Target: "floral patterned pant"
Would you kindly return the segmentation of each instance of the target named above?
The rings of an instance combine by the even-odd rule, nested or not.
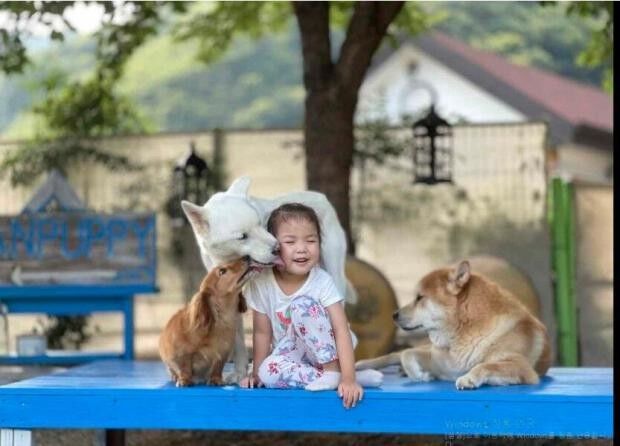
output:
[[[276,345],[271,355],[266,358],[261,365],[258,372],[260,380],[266,387],[275,388],[294,388],[303,387],[315,380],[323,374],[323,364],[330,362],[337,359],[337,353],[334,334],[328,314],[320,302],[308,296],[301,296],[294,298],[290,305],[291,322],[284,337]]]

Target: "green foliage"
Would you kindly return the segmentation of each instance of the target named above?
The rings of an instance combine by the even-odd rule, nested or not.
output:
[[[445,19],[447,15],[445,11],[441,10],[429,10],[421,6],[422,3],[412,2],[406,2],[404,7],[394,21],[388,30],[388,38],[395,38],[397,33],[408,35],[416,35],[422,31],[430,29]]]
[[[171,6],[173,13],[184,13],[187,5],[183,2],[137,2],[125,2],[131,5],[132,9],[131,19],[118,24],[111,20],[104,24],[100,31],[96,33],[97,41],[96,61],[97,61],[96,71],[100,77],[117,80],[121,77],[123,68],[136,49],[143,45],[149,38],[156,36],[159,30],[164,24],[164,17],[167,10],[167,6]],[[120,6],[115,6],[110,2],[105,2],[106,7],[109,13],[113,14]]]
[[[143,126],[128,98],[118,95],[115,90],[116,81],[120,78],[125,63],[135,49],[143,43],[145,39],[156,32],[161,21],[158,14],[158,6],[154,3],[141,3],[133,6],[133,20],[117,24],[113,20],[115,9],[111,3],[103,2],[109,20],[97,35],[95,74],[84,80],[69,80],[64,72],[54,69],[39,82],[44,98],[33,107],[33,112],[41,117],[45,124],[41,132],[36,135],[34,140],[7,154],[0,164],[0,175],[10,174],[11,184],[30,184],[45,172],[55,169],[67,174],[68,169],[85,162],[97,163],[112,169],[134,169],[139,167],[130,163],[126,157],[114,155],[99,148],[91,141],[96,138],[143,130]],[[0,4],[0,8],[13,14],[17,23],[13,34],[21,46],[19,20],[38,19],[41,24],[48,25],[52,40],[64,40],[64,34],[53,27],[52,22],[45,14],[61,17],[70,3],[63,4],[58,2],[44,3],[27,2],[14,5]],[[175,10],[185,10],[182,6],[175,6]],[[72,26],[63,18],[70,30]]]
[[[45,26],[51,40],[63,40],[63,34],[54,28],[52,17],[60,19],[68,29],[73,29],[71,25],[63,16],[65,10],[73,5],[75,1],[60,2],[56,1],[52,2],[17,2],[1,1],[0,6],[0,11],[8,15],[11,26],[0,29],[0,70],[10,74],[23,72],[24,68],[30,63],[24,42],[26,38],[30,37],[31,33],[27,25],[33,22],[37,22]]]
[[[119,41],[139,28],[143,39],[139,48],[135,39],[131,45],[132,57],[124,59],[122,74],[114,88],[134,103],[153,131],[188,131],[220,127],[243,127],[254,128],[299,126],[303,122],[303,94],[299,37],[288,3],[254,2],[231,2],[223,3],[191,3],[183,15],[175,16],[161,12],[155,19],[153,9],[142,12],[143,28],[127,26],[121,30],[107,31],[109,42]],[[403,29],[415,30],[444,18],[439,29],[480,48],[496,51],[519,63],[537,66],[583,81],[599,85],[604,74],[602,68],[579,67],[573,61],[588,42],[593,23],[573,14],[567,18],[564,6],[546,7],[526,2],[480,2],[420,3],[408,2],[389,29],[390,36]],[[71,70],[71,80],[86,80],[96,65],[93,55],[97,45],[96,41],[69,36],[61,46],[55,45],[32,61],[36,69],[26,73],[34,85],[40,85],[40,79],[55,69]],[[43,95],[41,91],[30,93],[24,92],[23,81],[0,78],[2,94],[0,109],[0,131],[15,137],[32,136],[30,121],[15,120],[16,113]],[[336,51],[343,38],[342,30],[350,20],[353,2],[332,2],[330,10],[332,48]],[[212,61],[207,67],[195,62],[196,53]],[[234,29],[235,20],[242,24],[250,21],[247,31]],[[222,18],[223,24],[202,20],[208,16]],[[171,6],[151,3],[165,11]],[[163,32],[154,35],[156,26]],[[260,19],[252,22],[252,14]],[[282,31],[272,35],[272,29]]]
[[[590,2],[580,1],[578,2],[571,2],[565,11],[569,15],[580,16],[595,21],[596,27],[592,32],[592,37],[586,48],[578,55],[577,62],[580,66],[589,67],[602,67],[604,71],[602,83],[606,91],[613,92],[613,2]]]
[[[600,85],[604,76],[604,67],[599,64],[581,66],[576,63],[580,53],[590,45],[599,46],[590,37],[601,25],[587,17],[566,13],[567,4],[569,11],[576,4],[602,5],[602,2],[559,2],[556,7],[541,6],[538,2],[460,2],[435,2],[423,4],[428,13],[441,13],[445,18],[436,25],[438,29],[475,47],[498,53],[517,63],[538,67],[590,84]],[[542,2],[555,5],[555,2]]]
[[[284,30],[292,17],[291,5],[287,2],[217,2],[213,7],[188,19],[177,24],[174,33],[180,41],[195,39],[199,41],[198,57],[201,61],[208,63],[212,62],[223,55],[229,48],[234,38],[238,36],[247,36],[253,39],[257,39],[267,34]]]
[[[127,157],[109,153],[79,138],[68,136],[50,140],[38,139],[26,143],[7,153],[0,164],[0,176],[8,174],[12,185],[30,185],[42,174],[55,169],[66,175],[68,170],[73,167],[95,163],[106,167],[112,170],[134,170],[140,167],[131,162]]]
[[[44,120],[46,130],[37,135],[34,140],[26,143],[8,153],[0,163],[0,175],[9,174],[12,185],[29,185],[45,172],[55,169],[67,175],[68,169],[87,163],[94,163],[102,165],[112,170],[123,169],[136,169],[140,166],[132,164],[127,157],[112,154],[97,147],[93,139],[142,129],[141,121],[128,100],[115,94],[113,90],[113,81],[94,78],[84,82],[68,82],[66,74],[57,71],[42,80],[42,87],[45,93],[43,100],[32,109]]]
[[[93,336],[87,331],[88,321],[88,316],[47,316],[45,320],[39,318],[38,323],[47,339],[47,346],[51,349],[78,349]]]
[[[22,45],[18,35],[11,35],[6,29],[0,29],[0,65],[5,72],[9,74],[22,72],[22,68],[28,61],[26,53],[26,48]]]
[[[55,72],[42,81],[45,97],[41,102],[33,107],[34,112],[45,118],[50,129],[51,137],[86,137],[95,138],[139,131],[142,127],[140,120],[129,100],[125,97],[114,94],[114,80],[93,78],[83,82],[75,81],[67,82],[65,73]]]
[[[228,53],[206,67],[190,63],[189,54],[196,47],[189,42],[170,47],[168,38],[158,41],[156,47],[147,46],[146,52],[159,54],[162,66],[170,65],[165,53],[168,50],[178,53],[175,58],[188,65],[185,71],[173,76],[157,72],[145,73],[142,77],[143,87],[135,92],[135,100],[161,129],[183,131],[221,127],[242,127],[249,128],[298,126],[302,124],[304,91],[301,82],[301,61],[298,53],[299,39],[293,27],[289,26],[288,32],[254,41],[244,38],[238,39]],[[125,77],[121,84],[123,91],[127,91],[125,80],[134,84],[137,71],[130,62]],[[142,58],[141,50],[135,56]],[[163,51],[154,51],[160,47]]]
[[[378,118],[373,120],[369,120],[357,126],[356,137],[356,142],[354,152],[354,160],[360,164],[365,164],[369,161],[376,165],[385,165],[388,160],[399,156],[411,147],[411,137],[399,137],[398,135],[390,125],[387,118]]]

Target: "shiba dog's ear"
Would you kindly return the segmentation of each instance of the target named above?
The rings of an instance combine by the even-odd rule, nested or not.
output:
[[[243,197],[247,197],[250,184],[251,180],[248,176],[243,176],[238,178],[233,182],[229,188],[226,193],[231,195]]]
[[[466,260],[462,260],[455,268],[450,271],[449,276],[449,280],[447,286],[448,291],[452,294],[456,295],[460,292],[470,279],[470,263]]]
[[[194,204],[188,201],[183,200],[181,203],[183,209],[192,227],[197,234],[201,235],[206,236],[209,230],[209,227],[206,214],[206,210],[202,207]]]

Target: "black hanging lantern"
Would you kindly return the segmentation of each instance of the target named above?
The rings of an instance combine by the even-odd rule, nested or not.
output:
[[[195,145],[193,141],[190,144],[190,152],[188,156],[180,160],[174,168],[172,183],[173,189],[168,207],[168,213],[172,219],[174,225],[182,225],[185,221],[184,214],[181,207],[181,200],[186,200],[196,204],[202,205],[208,200],[210,193],[210,188],[211,172],[206,161],[196,154]]]
[[[439,183],[452,183],[453,138],[451,125],[436,113],[433,105],[431,105],[429,113],[424,117],[413,124],[413,154],[414,184],[420,183],[431,185]]]

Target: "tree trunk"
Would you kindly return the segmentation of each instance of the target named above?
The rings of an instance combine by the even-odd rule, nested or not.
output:
[[[347,234],[348,252],[353,255],[355,251],[354,241],[352,237],[350,209],[350,177],[353,160],[354,137],[353,132],[353,114],[356,106],[340,96],[335,88],[326,91],[311,93],[306,98],[304,135],[305,143],[307,185],[309,189],[320,191],[325,194],[336,210],[341,223]]]
[[[357,102],[358,93],[374,53],[385,35],[388,27],[403,7],[404,2],[357,2],[354,7],[345,38],[336,61],[332,61],[329,22],[329,2],[309,2],[298,1],[291,3],[298,22],[301,38],[303,61],[303,78],[306,91],[304,136],[305,143],[307,185],[309,189],[323,192],[334,206],[347,235],[348,253],[355,254],[350,221],[350,177],[353,160],[354,138],[354,125],[353,120]]]

